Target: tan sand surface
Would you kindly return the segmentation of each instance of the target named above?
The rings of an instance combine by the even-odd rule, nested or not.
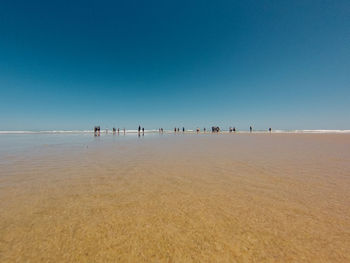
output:
[[[181,135],[148,135],[130,138],[108,136],[92,137],[78,144],[72,144],[62,139],[62,143],[53,144],[42,142],[30,149],[7,152],[3,148],[0,161],[0,262],[350,262],[350,134],[261,134]]]

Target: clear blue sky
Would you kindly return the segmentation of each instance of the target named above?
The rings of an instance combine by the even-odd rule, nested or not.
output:
[[[140,124],[147,128],[171,128],[175,126],[190,128],[209,126],[216,124],[226,128],[232,125],[245,130],[251,125],[259,129],[350,129],[350,4],[349,0],[309,1],[305,0],[207,1],[202,0],[194,1],[132,1],[100,1],[10,0],[0,2],[0,130],[91,129],[96,123],[104,127],[118,127],[135,128]]]

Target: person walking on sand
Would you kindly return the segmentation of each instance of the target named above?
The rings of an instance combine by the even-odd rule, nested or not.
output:
[[[183,126],[182,131],[185,132],[185,128]]]
[[[233,132],[235,133],[236,132],[236,128],[234,126],[233,128]]]
[[[139,134],[141,130],[141,126],[139,124],[138,128],[138,132]]]
[[[144,134],[144,130],[145,130],[143,126],[142,130],[143,136]]]
[[[252,132],[252,126],[250,126],[250,132]]]
[[[270,127],[269,130],[270,134],[272,130]]]
[[[96,136],[100,136],[100,126],[95,126],[94,131],[94,135]]]

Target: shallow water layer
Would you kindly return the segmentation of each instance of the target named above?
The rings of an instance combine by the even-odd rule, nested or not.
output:
[[[0,262],[147,262],[151,261],[170,262],[350,262],[350,134],[178,134],[147,134],[139,137],[135,134],[94,137],[89,134],[5,134],[0,136]]]

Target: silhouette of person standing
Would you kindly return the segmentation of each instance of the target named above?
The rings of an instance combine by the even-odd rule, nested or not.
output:
[[[250,126],[250,132],[252,132],[252,126]]]

